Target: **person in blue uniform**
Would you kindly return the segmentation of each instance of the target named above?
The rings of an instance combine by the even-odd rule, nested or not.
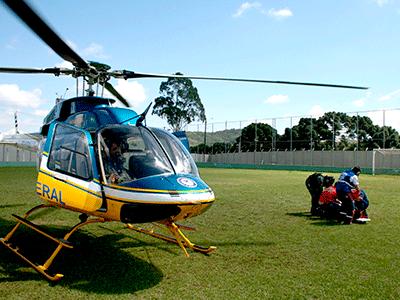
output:
[[[345,224],[351,224],[354,216],[355,208],[355,200],[354,193],[352,193],[352,190],[360,190],[359,178],[358,178],[361,172],[361,168],[358,166],[356,166],[351,169],[346,170],[342,172],[336,184],[336,190],[338,198],[342,203],[342,209],[345,214]]]

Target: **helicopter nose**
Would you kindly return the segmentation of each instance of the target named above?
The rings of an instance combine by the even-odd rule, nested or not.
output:
[[[122,184],[122,186],[126,186],[130,188],[134,188],[150,190],[157,192],[167,192],[171,194],[184,195],[194,193],[201,193],[207,191],[211,191],[210,187],[203,181],[200,178],[185,174],[183,175],[153,176],[136,180]]]
[[[168,176],[154,176],[130,182],[125,185],[118,188],[118,194],[121,198],[123,195],[126,200],[121,210],[121,220],[126,223],[138,223],[159,221],[163,220],[178,221],[198,215],[202,213],[211,206],[215,199],[213,192],[200,178],[183,175],[170,175]]]

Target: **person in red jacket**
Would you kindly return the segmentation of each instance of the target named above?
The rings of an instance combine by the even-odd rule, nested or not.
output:
[[[322,212],[321,216],[330,219],[339,219],[340,214],[339,213],[341,209],[341,201],[337,199],[337,195],[335,186],[333,185],[335,180],[333,176],[324,176],[323,183],[324,189],[321,194],[319,199],[319,203]]]

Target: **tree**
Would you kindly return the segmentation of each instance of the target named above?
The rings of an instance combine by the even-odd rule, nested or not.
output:
[[[323,141],[324,147],[326,149],[330,149],[343,150],[342,148],[349,144],[348,137],[348,128],[351,127],[351,119],[346,113],[338,112],[328,112],[323,115],[319,120],[326,130],[320,132],[321,141]],[[339,138],[339,144],[337,145],[337,138]]]
[[[363,150],[375,148],[373,139],[377,134],[377,130],[379,133],[379,126],[373,124],[373,121],[367,116],[360,116],[356,115],[351,117],[350,124],[348,128],[349,139],[350,138],[354,140],[354,144],[348,150],[352,150],[356,149]]]
[[[279,150],[290,150],[290,146],[294,149],[300,150],[303,149],[310,149],[321,150],[321,133],[328,129],[319,119],[311,118],[301,118],[298,124],[292,127],[292,129],[286,127],[284,134],[279,136],[278,145]],[[290,140],[292,140],[292,144],[290,145]]]
[[[234,149],[232,144],[228,142],[219,142],[212,144],[211,149],[212,150],[211,152],[212,154],[219,153],[225,153],[234,152]]]
[[[395,148],[400,146],[400,135],[394,128],[387,126],[381,127],[373,124],[373,121],[367,116],[349,116],[345,113],[337,112],[327,112],[318,119],[312,118],[301,118],[298,124],[291,128],[286,128],[284,134],[278,137],[278,149],[283,150],[290,149],[290,140],[293,149],[310,149],[311,141],[313,150],[330,150],[334,149],[339,150],[355,150],[353,149],[364,150],[382,147],[389,148],[393,147]]]
[[[160,91],[161,96],[155,99],[155,102],[152,113],[166,119],[168,123],[173,131],[180,131],[188,124],[197,120],[202,122],[206,121],[206,117],[204,107],[198,94],[197,88],[194,87],[191,80],[187,78],[168,78],[168,80],[161,83],[159,93]],[[182,75],[181,73],[177,73],[174,75]]]
[[[190,148],[190,152],[193,153],[204,154],[208,154],[212,152],[212,146],[204,145],[206,144],[202,143],[195,146],[191,146]]]
[[[253,123],[243,128],[243,129],[240,137],[237,138],[234,147],[236,149],[238,149],[238,146],[241,145],[241,152],[254,151],[256,148],[256,151],[262,151],[275,150],[276,145],[275,144],[277,135],[277,131],[272,127],[268,124],[262,123]]]

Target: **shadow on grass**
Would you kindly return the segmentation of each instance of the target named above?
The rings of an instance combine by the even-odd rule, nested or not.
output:
[[[286,213],[286,215],[305,218],[313,222],[310,224],[317,226],[333,226],[340,225],[340,222],[336,221],[337,220],[322,219],[322,218],[318,216],[314,216],[309,212],[288,212],[290,213]]]
[[[263,247],[275,245],[275,243],[266,241],[226,241],[228,242],[220,241],[215,241],[203,243],[197,241],[192,239],[188,236],[189,240],[198,245],[206,247],[209,246],[214,246],[218,248],[227,246],[238,247],[238,246],[243,247]],[[125,237],[142,243],[143,245],[156,247],[161,250],[173,254],[183,255],[181,250],[177,244],[176,247],[167,247],[164,245],[171,245],[171,243],[157,239],[154,239],[153,242],[146,241],[146,242],[141,241],[140,238],[141,233],[137,233],[133,232],[132,230],[126,229],[125,233]],[[112,232],[117,232],[107,228],[103,227],[103,229],[108,230]],[[202,254],[208,256],[213,255],[214,252],[207,254]],[[137,234],[138,237],[134,236]]]
[[[90,293],[105,294],[126,294],[150,288],[161,282],[163,275],[161,271],[152,264],[127,253],[126,248],[142,247],[143,243],[120,241],[127,236],[120,234],[108,234],[98,237],[93,236],[83,231],[77,231],[70,240],[74,243],[74,249],[63,249],[57,257],[51,267],[50,271],[64,274],[64,278],[57,284],[70,289],[75,289]],[[0,244],[0,283],[3,282],[45,280],[42,276],[31,269],[20,259]],[[56,244],[30,230],[24,230],[23,226],[15,235],[18,246],[25,250],[24,254],[35,262],[44,263],[50,254],[55,249]],[[0,235],[5,236],[15,223],[0,218]],[[45,231],[55,236],[62,237],[68,229],[59,227],[44,227]]]
[[[12,208],[17,207],[25,206],[25,204],[8,204],[4,205],[0,205],[0,209],[8,208]]]

